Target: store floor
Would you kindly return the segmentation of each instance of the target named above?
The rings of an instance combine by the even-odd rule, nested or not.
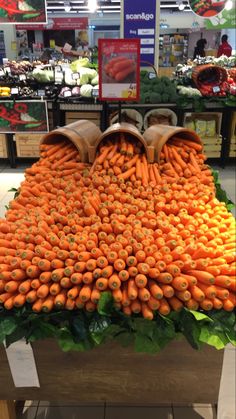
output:
[[[112,419],[205,419],[217,419],[216,406],[196,404],[192,406],[154,405],[156,404],[143,406],[142,404],[129,405],[103,404],[105,403],[90,404],[76,402],[72,403],[61,402],[35,401],[26,401],[18,410],[17,419]],[[17,188],[24,177],[23,173],[26,166],[20,165],[15,169],[11,169],[7,164],[0,164],[0,217],[4,217],[5,207],[14,196],[14,192],[8,192],[12,187]],[[213,166],[220,171],[220,178],[222,182],[222,186],[227,192],[232,201],[236,202],[235,179],[235,169],[234,165],[228,165],[225,169],[221,169],[217,166]]]

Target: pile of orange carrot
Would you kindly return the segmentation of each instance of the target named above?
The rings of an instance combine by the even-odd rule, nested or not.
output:
[[[109,290],[113,295],[115,307],[128,315],[140,313],[147,319],[152,319],[156,311],[165,316],[172,310],[180,310],[184,307],[195,310],[223,309],[231,312],[235,306],[236,281],[235,276],[235,225],[233,215],[215,197],[213,180],[200,145],[175,137],[163,147],[159,163],[148,164],[143,146],[121,134],[119,138],[112,138],[101,146],[93,166],[80,162],[79,153],[73,145],[64,142],[54,145],[41,145],[41,159],[27,170],[17,198],[11,202],[5,219],[0,219],[0,303],[8,310],[29,303],[34,312],[48,312],[55,308],[80,309],[95,311],[102,292]]]

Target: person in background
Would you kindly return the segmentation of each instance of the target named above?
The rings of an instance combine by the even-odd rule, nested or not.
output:
[[[202,38],[197,41],[196,46],[194,50],[194,54],[193,59],[197,58],[198,56],[203,57],[205,57],[206,53],[205,55],[205,47],[207,43],[206,39],[204,38]]]
[[[231,46],[228,42],[228,36],[226,34],[221,37],[221,43],[220,45],[217,53],[217,57],[219,57],[223,55],[227,55],[225,56],[230,57],[232,52],[232,48]]]

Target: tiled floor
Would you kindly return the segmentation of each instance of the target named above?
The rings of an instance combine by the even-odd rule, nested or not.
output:
[[[135,405],[129,406],[109,404],[92,404],[88,405],[79,403],[54,402],[40,401],[27,401],[24,406],[23,411],[18,412],[17,419],[135,419],[216,419],[216,408],[209,405],[179,406],[154,406],[156,405],[147,406]],[[26,166],[19,166],[15,169],[11,169],[7,164],[0,164],[0,217],[3,217],[5,212],[5,206],[14,197],[14,193],[8,192],[12,187],[17,188],[24,177],[23,173]],[[232,201],[236,202],[235,177],[235,169],[234,165],[230,165],[223,169],[215,166],[216,169],[219,169],[222,186],[227,192]],[[235,419],[227,417],[229,419]]]
[[[37,402],[34,401],[30,402],[26,402],[22,413],[18,413],[17,419],[145,419],[216,419],[216,408],[208,405],[179,406],[165,406],[151,405],[143,406],[135,405],[129,406],[125,405],[105,404],[93,405],[62,403]]]

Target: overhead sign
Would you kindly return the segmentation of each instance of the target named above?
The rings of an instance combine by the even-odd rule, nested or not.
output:
[[[190,0],[189,3],[190,7],[194,13],[201,17],[208,18],[218,15],[225,7],[226,1],[228,0],[209,0],[205,1],[199,0]]]
[[[48,19],[48,21],[46,25],[17,25],[16,28],[18,30],[71,30],[69,29],[80,30],[87,29],[88,27],[88,18],[86,17],[79,17],[77,18],[58,18]]]
[[[140,79],[140,41],[136,39],[99,39],[98,43],[99,55],[99,100],[132,101],[139,101]]]
[[[30,2],[19,0],[0,0],[0,23],[5,24],[15,24],[20,23],[24,24],[41,23],[47,23],[46,6],[46,0],[30,0]]]
[[[157,4],[156,0],[149,0],[145,1],[141,0],[124,0],[123,19],[123,29],[124,38],[136,38],[140,39],[140,49],[141,65],[144,65],[145,61],[153,65],[155,64],[155,51],[156,43],[158,40],[157,32],[156,28],[157,24],[156,20]]]

